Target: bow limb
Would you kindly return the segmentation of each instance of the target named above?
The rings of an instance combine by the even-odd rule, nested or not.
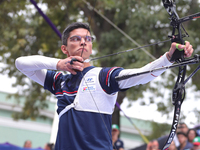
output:
[[[177,78],[175,85],[173,89],[172,100],[172,104],[175,105],[173,122],[172,125],[170,133],[166,142],[163,148],[163,150],[164,150],[168,149],[175,136],[179,119],[181,107],[181,105],[185,97],[185,83],[189,80],[185,81],[186,69],[186,65],[184,66],[180,66]],[[170,20],[171,20],[170,24],[173,28],[171,37],[170,35],[169,37],[171,38],[171,42],[174,42],[179,43],[184,45],[186,43],[185,42],[182,37],[189,36],[182,24],[182,22],[190,20],[196,18],[200,15],[199,13],[186,17],[180,19],[176,11],[176,7],[175,0],[162,0],[164,6],[170,16]],[[178,47],[177,47],[170,60],[170,61],[174,61],[179,64],[186,61],[184,58],[184,50],[182,49],[178,49]],[[184,30],[186,35],[184,35],[183,36],[181,28],[182,29]],[[176,35],[175,33],[177,30],[178,34]],[[192,73],[191,77],[193,75]]]
[[[185,91],[184,80],[186,72],[186,66],[180,66],[178,75],[173,91],[172,98],[172,102],[174,106],[175,104],[174,116],[172,125],[170,133],[164,146],[163,149],[164,150],[168,149],[176,134],[177,127],[179,120],[181,105],[184,99],[185,95]],[[175,42],[177,43],[184,44],[185,43],[183,39],[182,38],[182,33],[181,28],[183,28],[182,24],[177,22],[178,19],[179,21],[179,17],[176,11],[176,5],[174,0],[162,0],[164,6],[170,16],[171,23],[170,24],[173,28],[171,38],[171,42]],[[170,60],[170,61],[174,61],[178,63],[180,63],[184,61],[184,50],[179,50],[177,47]],[[175,33],[177,30],[178,34],[176,36]]]

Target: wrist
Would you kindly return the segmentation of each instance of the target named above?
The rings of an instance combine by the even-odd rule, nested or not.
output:
[[[166,55],[168,60],[170,61],[171,57],[168,51]]]
[[[175,61],[170,61],[172,56],[171,57],[168,51],[166,55],[168,60],[172,63]]]
[[[59,60],[56,65],[56,70],[60,70],[59,65],[59,64],[61,60]]]

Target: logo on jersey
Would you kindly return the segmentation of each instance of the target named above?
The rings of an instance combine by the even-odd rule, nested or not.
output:
[[[61,89],[65,88],[64,87],[65,81],[62,81],[60,85],[61,85]]]
[[[93,85],[89,86],[84,86],[82,91],[85,92],[89,92],[96,91],[96,87]]]
[[[89,77],[85,78],[85,81],[83,83],[84,85],[93,84],[96,82],[95,78],[96,80],[95,76],[91,76],[93,77]]]

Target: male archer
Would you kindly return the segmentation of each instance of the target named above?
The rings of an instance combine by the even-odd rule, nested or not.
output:
[[[168,52],[158,59],[148,64],[141,68],[135,69],[125,69],[118,67],[108,67],[104,68],[92,66],[89,62],[83,62],[89,58],[92,52],[92,39],[89,26],[84,23],[77,22],[69,25],[63,32],[61,50],[67,57],[64,59],[51,58],[37,55],[21,57],[17,58],[15,63],[17,68],[28,77],[41,85],[57,97],[57,105],[58,107],[57,112],[59,116],[59,124],[56,143],[55,146],[55,150],[113,150],[112,144],[111,131],[112,120],[111,119],[117,96],[118,91],[138,85],[147,83],[163,73],[165,71],[159,71],[155,73],[150,73],[125,79],[126,80],[116,81],[114,77],[119,77],[160,67],[172,65],[172,62],[169,61],[176,48],[176,43],[173,42]],[[185,45],[178,45],[178,48],[182,49],[184,48],[185,57],[190,57],[194,50],[188,41]],[[66,71],[71,74],[64,74],[58,71]],[[71,61],[75,59],[78,61]]]

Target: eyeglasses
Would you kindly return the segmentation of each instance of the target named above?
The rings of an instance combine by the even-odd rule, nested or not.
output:
[[[85,41],[86,42],[91,42],[92,43],[94,39],[94,37],[89,36],[85,36],[85,37],[74,35],[76,36],[73,36],[69,38],[71,40],[69,41],[76,42],[80,42],[83,37]]]

